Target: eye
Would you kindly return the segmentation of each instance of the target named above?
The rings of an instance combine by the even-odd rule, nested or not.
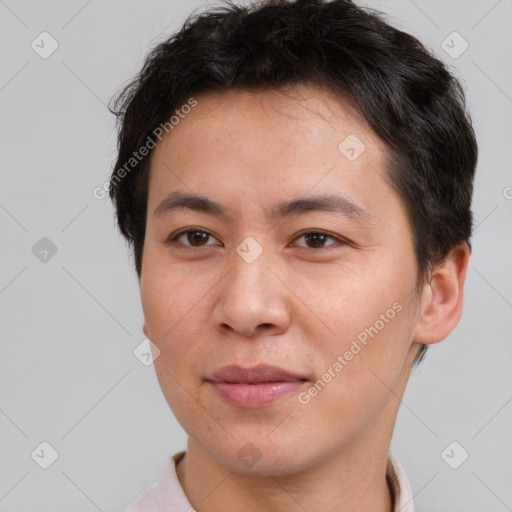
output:
[[[213,237],[212,235],[206,232],[199,229],[189,229],[187,230],[181,231],[173,235],[171,235],[167,241],[167,245],[168,244],[174,241],[177,241],[183,245],[190,247],[200,247],[210,245],[205,243],[209,237]],[[180,239],[186,240],[189,244],[181,242]]]
[[[314,249],[322,249],[326,247],[330,247],[332,245],[346,245],[345,241],[339,238],[324,232],[320,231],[315,231],[311,230],[303,233],[295,240],[303,239],[302,238],[306,241],[307,246],[300,245],[298,246]],[[329,238],[335,242],[326,246],[325,244]]]
[[[301,247],[317,250],[332,246],[333,245],[347,245],[347,242],[333,235],[320,231],[311,230],[301,233],[295,240],[305,239],[306,245],[298,245]],[[200,229],[186,229],[170,236],[166,243],[177,242],[186,247],[203,247],[216,244],[207,244],[209,238],[215,238],[211,234]],[[329,239],[333,241],[333,243],[326,245],[326,243]]]

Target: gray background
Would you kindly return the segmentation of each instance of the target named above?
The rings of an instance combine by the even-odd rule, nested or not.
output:
[[[107,199],[95,200],[92,190],[106,181],[115,157],[114,119],[104,104],[138,69],[149,48],[178,28],[192,9],[207,7],[206,2],[96,0],[75,2],[0,0],[1,75],[0,80],[1,149],[0,223],[2,231],[0,281],[2,339],[0,347],[0,509],[4,511],[97,511],[121,507],[156,480],[169,456],[185,447],[186,438],[163,398],[152,366],[146,367],[132,353],[144,338],[137,282],[127,247],[115,228],[113,210]],[[417,511],[512,511],[512,341],[512,239],[510,232],[512,213],[511,136],[512,132],[511,33],[511,0],[457,1],[398,0],[365,4],[387,12],[392,23],[420,38],[451,66],[464,83],[479,142],[480,152],[474,206],[477,227],[468,275],[463,319],[448,339],[432,348],[425,363],[414,373],[403,398],[392,446],[411,479]],[[43,440],[58,450],[58,459],[45,471],[30,456]],[[454,440],[470,455],[458,469],[451,469],[440,454]],[[59,48],[45,60],[30,45],[45,30],[59,43]],[[440,45],[455,30],[469,43],[469,48],[455,60]],[[58,248],[42,262],[44,246],[34,246],[45,236]],[[450,458],[460,458],[462,452],[458,445]],[[460,40],[450,44],[460,50]]]

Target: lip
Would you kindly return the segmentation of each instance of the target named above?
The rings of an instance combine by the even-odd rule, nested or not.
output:
[[[305,377],[287,371],[279,367],[268,365],[260,365],[250,368],[244,368],[239,366],[229,365],[218,369],[206,380],[213,388],[223,401],[235,407],[250,408],[256,408],[270,405],[295,391],[307,381]]]

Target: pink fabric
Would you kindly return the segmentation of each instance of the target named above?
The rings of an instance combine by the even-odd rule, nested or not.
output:
[[[180,483],[176,471],[176,465],[185,452],[182,451],[170,457],[161,474],[159,480],[147,489],[127,506],[122,512],[191,512],[195,511],[188,500]],[[394,512],[414,512],[414,508],[412,492],[405,470],[391,451],[388,456],[387,471],[387,476],[395,497],[395,507]]]

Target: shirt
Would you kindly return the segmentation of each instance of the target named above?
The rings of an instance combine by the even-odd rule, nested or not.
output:
[[[182,451],[170,457],[161,474],[159,480],[149,487],[140,495],[127,505],[123,512],[194,512],[195,510],[191,505],[179,481],[176,471],[176,465],[186,452]],[[394,506],[393,512],[414,512],[414,506],[411,488],[404,469],[393,453],[389,452],[387,461],[386,476],[391,489]]]

